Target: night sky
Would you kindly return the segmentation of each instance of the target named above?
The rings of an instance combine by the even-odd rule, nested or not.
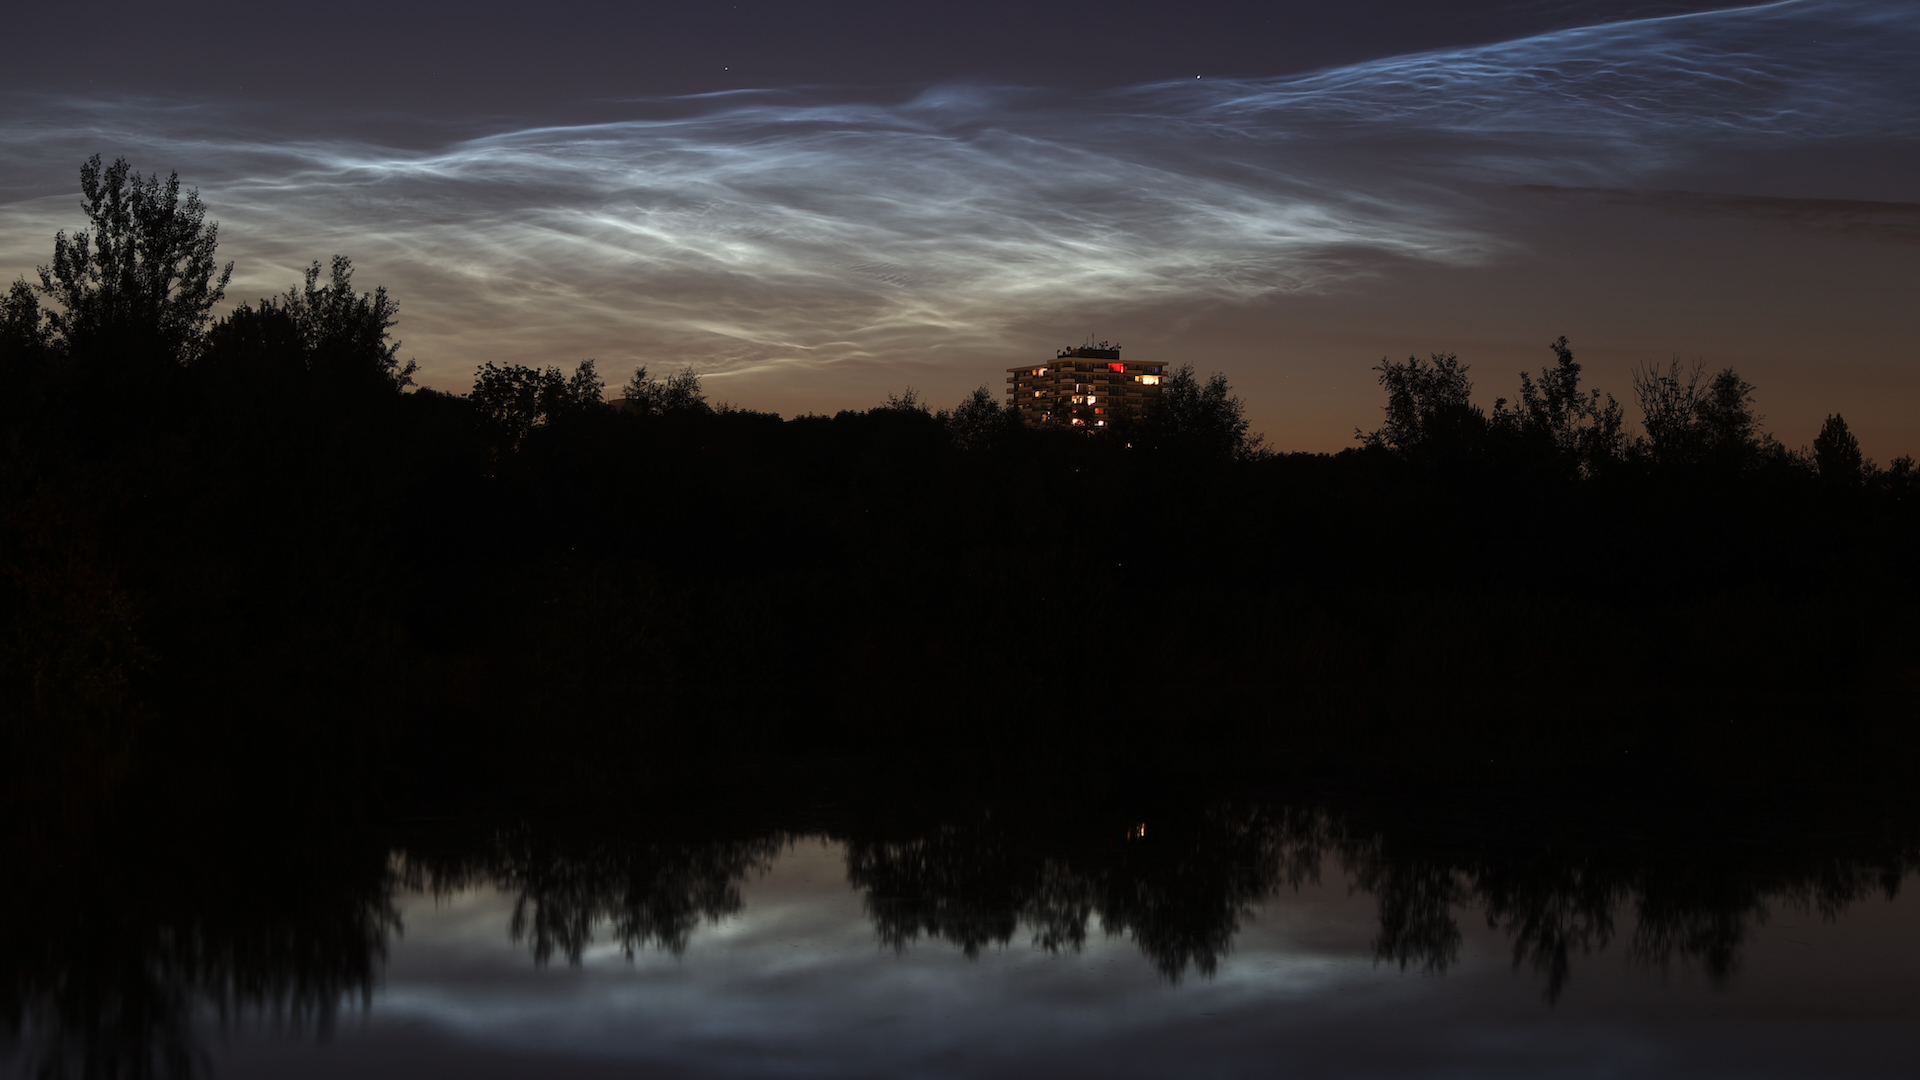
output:
[[[1518,371],[1548,363],[1547,341],[1567,333],[1594,383],[1626,400],[1633,365],[1672,358],[1738,368],[1758,389],[1767,428],[1799,447],[1837,410],[1881,462],[1920,446],[1920,2],[1800,0],[1754,7],[1660,2],[1200,2],[1175,3],[715,3],[39,5],[9,14],[0,50],[0,273],[10,280],[49,258],[54,230],[79,225],[77,166],[94,151],[198,186],[237,265],[230,301],[285,290],[308,260],[350,254],[362,286],[385,284],[401,302],[400,334],[429,387],[464,391],[480,361],[569,365],[591,355],[616,386],[638,363],[706,372],[711,397],[784,413],[868,407],[910,383],[938,405],[1089,336],[1123,342],[1129,358],[1225,371],[1278,449],[1336,450],[1380,416],[1371,367],[1383,357],[1452,350],[1472,364],[1482,402],[1513,394]]]

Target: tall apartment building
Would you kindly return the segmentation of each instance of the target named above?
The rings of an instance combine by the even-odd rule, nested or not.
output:
[[[1023,421],[1032,424],[1054,423],[1098,428],[1105,426],[1120,410],[1140,415],[1158,403],[1164,371],[1164,364],[1132,364],[1121,361],[1118,346],[1062,349],[1051,363],[1008,369],[1008,406],[1017,409]]]

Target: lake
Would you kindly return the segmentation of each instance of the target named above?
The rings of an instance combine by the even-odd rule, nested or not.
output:
[[[10,901],[6,951],[12,1068],[23,1074],[274,1076],[1263,1076],[1907,1076],[1920,1043],[1920,922],[1912,815],[1878,795],[1668,801],[1597,796],[1542,805],[1539,787],[1524,795],[1130,794],[953,802],[854,795],[709,812],[696,801],[597,815],[398,814],[350,824],[239,821],[118,831],[86,857],[28,846],[43,887]]]

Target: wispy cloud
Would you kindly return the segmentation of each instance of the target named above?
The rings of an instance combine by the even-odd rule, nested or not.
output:
[[[967,87],[935,89],[905,104],[851,103],[791,90],[633,105],[639,120],[464,135],[421,150],[298,133],[323,130],[314,118],[263,115],[234,104],[63,100],[11,101],[0,115],[0,269],[19,272],[45,256],[52,230],[73,225],[72,170],[86,153],[124,154],[142,168],[177,168],[223,220],[224,250],[241,264],[239,295],[284,287],[304,260],[346,251],[403,300],[408,344],[434,381],[457,386],[478,359],[613,350],[695,360],[710,369],[744,370],[901,353],[933,336],[957,348],[995,348],[1011,327],[1054,313],[1162,302],[1225,302],[1330,286],[1396,259],[1472,266],[1519,242],[1501,232],[1481,184],[1546,183],[1628,188],[1727,144],[1796,144],[1819,140],[1920,139],[1920,8],[1797,0],[1761,7],[1574,30],[1487,47],[1397,58],[1301,77],[1251,82],[1161,84],[1101,95]]]
[[[1920,72],[1911,60],[1920,42],[1920,12],[1908,5],[1841,0],[1784,0],[1779,3],[1565,30],[1488,46],[1389,58],[1296,78],[1207,87],[1212,103],[1196,117],[1226,132],[1290,134],[1326,125],[1365,131],[1396,127],[1507,140],[1586,158],[1613,158],[1622,147],[1642,147],[1662,158],[1687,154],[1674,140],[1920,138]],[[1643,168],[1648,160],[1635,154],[1625,165]]]

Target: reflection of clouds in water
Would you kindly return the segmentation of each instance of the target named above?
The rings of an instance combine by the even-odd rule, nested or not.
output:
[[[475,358],[634,339],[718,366],[841,359],[940,342],[987,347],[1018,320],[1151,301],[1232,300],[1321,287],[1396,258],[1455,265],[1486,261],[1506,244],[1464,180],[1622,186],[1720,145],[1920,134],[1920,9],[1903,5],[1788,1],[1770,6],[1567,31],[1497,45],[1371,62],[1300,78],[1154,85],[1105,95],[948,88],[896,105],[831,102],[790,93],[738,94],[636,107],[677,113],[604,125],[539,127],[400,152],[342,139],[300,140],[273,135],[285,119],[156,104],[45,104],[3,125],[11,152],[0,186],[63,190],[86,152],[125,153],[142,167],[176,167],[205,190],[248,291],[281,288],[304,259],[347,250],[406,302],[408,348],[451,383]],[[0,263],[22,268],[44,257],[48,233],[74,221],[71,196],[0,204],[7,238]]]
[[[1333,985],[1378,1006],[1405,1000],[1419,989],[1359,958],[1373,918],[1370,898],[1331,882],[1277,899],[1244,952],[1229,959],[1218,977],[1169,986],[1126,938],[1094,934],[1082,950],[1051,953],[1020,939],[967,959],[957,947],[928,941],[897,952],[878,943],[859,894],[848,889],[844,847],[808,838],[777,857],[770,873],[742,885],[748,899],[741,912],[699,930],[686,955],[644,950],[630,962],[612,948],[593,952],[581,967],[537,969],[506,934],[513,898],[485,892],[460,894],[434,902],[403,901],[409,934],[397,944],[370,1018],[376,1027],[439,1029],[464,1043],[544,1055],[542,1068],[563,1068],[567,1058],[603,1059],[696,1073],[866,1075],[995,1074],[1033,1059],[1056,1066],[1066,1059],[1087,1075],[1166,1074],[1165,1067],[1127,1066],[1127,1038],[1197,1038],[1198,1016],[1236,1016],[1239,1026],[1268,1029],[1258,1018],[1288,1005],[1305,1006]],[[1161,1053],[1188,1058],[1196,1046],[1176,1041]]]
[[[241,1024],[222,1043],[245,1054],[219,1063],[221,1075],[276,1076],[323,1067],[340,1076],[414,1076],[426,1054],[447,1074],[484,1075],[507,1066],[517,1075],[896,1076],[1267,1076],[1282,1061],[1304,1076],[1866,1075],[1910,1056],[1907,1012],[1885,1004],[1911,982],[1911,899],[1855,897],[1842,919],[1792,919],[1749,942],[1747,981],[1730,989],[1684,965],[1652,972],[1631,962],[1620,942],[1581,959],[1581,998],[1550,1009],[1534,980],[1516,976],[1513,929],[1497,929],[1480,899],[1459,900],[1460,952],[1443,977],[1425,977],[1373,959],[1384,914],[1380,894],[1359,886],[1363,865],[1329,860],[1323,878],[1273,890],[1239,932],[1217,975],[1168,983],[1133,941],[1094,933],[1083,949],[1049,952],[1021,936],[968,960],[957,945],[924,939],[898,952],[878,942],[860,891],[850,890],[847,847],[803,837],[777,855],[767,873],[745,880],[740,911],[698,928],[687,951],[590,949],[583,964],[537,966],[508,932],[516,898],[485,887],[398,898],[408,933],[396,941],[365,1023],[342,1031],[324,1051]],[[1411,878],[1429,884],[1431,864],[1414,858]],[[1879,869],[1856,868],[1859,882],[1882,882]],[[1495,892],[1528,879],[1493,875]],[[1835,1041],[1834,1017],[1846,1017],[1845,1040]],[[964,896],[967,875],[943,880]]]

